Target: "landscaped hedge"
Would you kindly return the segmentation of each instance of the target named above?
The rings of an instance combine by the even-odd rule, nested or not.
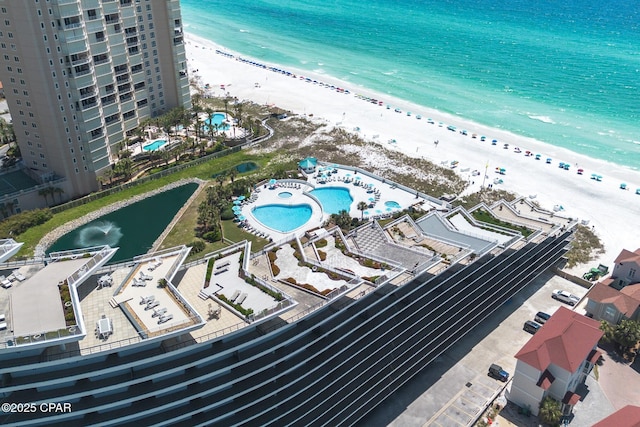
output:
[[[276,251],[275,249],[270,252],[269,251],[267,255],[271,265],[271,268],[273,276],[276,277],[280,273],[280,269],[279,268],[275,263],[277,259]]]
[[[317,252],[320,260],[323,261],[325,261],[327,257],[327,253],[323,251],[319,250]]]
[[[211,277],[215,261],[214,258],[210,258],[207,265],[207,268],[205,280],[205,284],[204,286],[205,288],[209,286],[209,284]]]
[[[316,248],[320,248],[325,247],[327,246],[328,242],[326,239],[321,239],[315,242],[315,244]]]
[[[240,304],[237,304],[228,300],[224,294],[217,294],[217,297],[224,302],[229,305],[242,314],[246,317],[251,316],[249,315],[253,314],[253,309],[250,308],[248,309],[243,308]]]

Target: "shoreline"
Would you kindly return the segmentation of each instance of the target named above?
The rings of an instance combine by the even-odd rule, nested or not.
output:
[[[389,149],[399,151],[409,156],[423,158],[437,164],[450,164],[453,160],[458,162],[457,172],[471,184],[465,193],[478,191],[486,169],[485,187],[498,177],[504,181],[495,187],[533,198],[546,208],[563,207],[562,215],[587,221],[593,226],[604,244],[606,253],[592,263],[603,262],[610,264],[622,248],[634,250],[640,240],[640,232],[626,225],[635,223],[640,197],[634,193],[636,188],[640,188],[640,172],[629,168],[586,156],[530,138],[486,126],[359,87],[355,87],[331,77],[288,68],[295,78],[237,60],[236,56],[251,60],[202,37],[186,32],[185,36],[188,65],[192,77],[196,76],[200,85],[210,84],[210,95],[219,97],[227,95],[261,104],[274,105],[328,125],[342,128]],[[350,90],[348,95],[314,83],[314,80]],[[357,98],[356,93],[382,100],[383,107]],[[526,150],[541,155],[542,160],[524,156]],[[589,178],[592,173],[604,176],[601,183]],[[570,163],[569,171],[558,168],[559,162]],[[506,168],[505,176],[494,173],[495,168]],[[473,169],[482,172],[480,177],[470,176]],[[620,190],[619,185],[624,182],[631,191]],[[216,49],[235,56],[218,55]],[[585,170],[583,176],[576,173],[577,167]],[[276,64],[264,63],[268,67],[282,68]],[[448,125],[456,126],[456,131],[447,130]],[[480,142],[480,135],[485,135],[488,141]],[[553,159],[550,165],[544,161],[548,156]],[[432,118],[435,124],[427,124],[427,118]],[[463,128],[468,132],[466,136],[459,133]],[[514,152],[514,147],[520,147],[521,153]],[[395,113],[394,108],[400,108],[403,113]],[[493,138],[498,141],[496,145],[490,145]],[[312,81],[300,80],[301,75]],[[471,138],[472,133],[479,135],[476,139]],[[508,149],[502,148],[505,143],[510,145]],[[419,121],[416,117],[417,113],[423,117]],[[406,111],[412,111],[412,116],[407,116]]]

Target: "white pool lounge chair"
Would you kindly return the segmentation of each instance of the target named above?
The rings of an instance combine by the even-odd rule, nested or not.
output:
[[[164,315],[167,311],[167,309],[165,308],[161,308],[159,309],[154,309],[153,312],[152,317],[160,317]]]
[[[145,308],[145,311],[152,309],[156,307],[160,304],[159,301],[155,301],[155,300],[148,303],[147,304]]]
[[[173,319],[173,315],[172,314],[168,314],[168,315],[161,316],[158,321],[158,324],[161,324]]]
[[[241,305],[244,302],[248,295],[247,293],[242,293],[244,294],[240,295],[236,302],[236,303]]]
[[[239,297],[240,293],[240,291],[239,290],[235,290],[235,291],[232,296],[230,300],[231,302],[235,302],[235,300]]]

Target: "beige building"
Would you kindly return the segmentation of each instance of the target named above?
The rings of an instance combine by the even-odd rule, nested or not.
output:
[[[120,143],[142,120],[159,115],[177,106],[191,107],[179,0],[0,0],[0,79],[3,83],[17,138],[25,165],[41,183],[63,179],[57,185],[63,188],[67,197],[77,197],[99,189],[96,178],[111,167]]]

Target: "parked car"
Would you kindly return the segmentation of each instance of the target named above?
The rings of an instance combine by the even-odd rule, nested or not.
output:
[[[546,323],[546,321],[552,316],[544,312],[538,312],[535,316],[534,320],[539,323],[542,324]]]
[[[488,374],[489,376],[504,382],[508,381],[509,375],[509,373],[502,369],[502,367],[496,364],[491,364],[489,368]]]
[[[527,321],[524,323],[523,330],[524,330],[529,333],[534,334],[543,326],[536,322],[532,321]]]
[[[573,306],[579,302],[580,298],[564,290],[554,290],[552,294],[552,298],[570,305]]]

